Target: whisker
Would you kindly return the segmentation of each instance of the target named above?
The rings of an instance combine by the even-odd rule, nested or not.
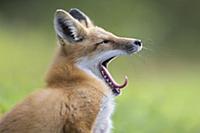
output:
[[[153,51],[153,49],[148,48],[145,46],[143,46],[143,48],[144,50]]]
[[[142,55],[140,52],[134,55],[136,56],[134,57],[138,58],[138,61],[143,63],[146,64],[146,56]],[[133,63],[134,64],[132,61],[131,64]]]

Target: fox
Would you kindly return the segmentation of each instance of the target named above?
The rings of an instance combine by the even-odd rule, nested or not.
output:
[[[0,133],[112,133],[112,115],[114,111],[115,103],[115,97],[121,94],[121,89],[125,87],[128,83],[128,78],[125,76],[124,82],[121,84],[117,83],[112,77],[108,69],[108,64],[114,59],[123,55],[131,55],[140,51],[143,45],[141,40],[132,38],[119,37],[108,31],[95,25],[87,15],[77,8],[73,8],[68,11],[61,9],[57,9],[54,16],[54,27],[58,44],[56,53],[52,62],[46,74],[45,83],[43,88],[31,94],[20,103],[19,103],[10,111],[0,118]]]

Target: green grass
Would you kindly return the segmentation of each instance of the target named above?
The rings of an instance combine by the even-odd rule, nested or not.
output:
[[[180,77],[175,77],[179,80],[171,79],[162,79],[164,80],[155,79],[150,82],[146,80],[142,81],[138,81],[129,87],[124,93],[121,97],[117,98],[117,108],[116,113],[114,116],[116,131],[117,133],[124,132],[129,132],[133,131],[137,133],[161,133],[159,132],[166,133],[196,133],[200,131],[199,125],[200,123],[200,114],[199,99],[200,101],[199,95],[200,91],[198,86],[199,82],[192,79]],[[163,78],[162,74],[160,78]]]
[[[185,62],[180,63],[169,62],[165,64],[162,64],[153,60],[142,63],[141,60],[136,57],[123,57],[113,62],[110,66],[110,69],[114,75],[114,76],[119,82],[122,80],[123,74],[128,74],[129,78],[129,86],[124,90],[122,95],[116,98],[116,110],[113,116],[114,128],[114,133],[192,133],[200,133],[200,108],[199,104],[200,98],[199,96],[200,92],[200,72],[198,71],[199,67]],[[0,33],[0,93],[0,115],[11,109],[16,103],[20,101],[33,90],[40,88],[43,84],[43,77],[54,51],[55,45],[55,40],[53,34],[48,35],[36,29],[30,29],[17,31],[7,28],[1,28]]]

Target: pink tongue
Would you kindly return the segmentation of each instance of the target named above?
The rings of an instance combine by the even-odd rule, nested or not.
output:
[[[105,72],[109,79],[112,83],[112,87],[117,89],[121,89],[125,87],[128,83],[128,78],[129,77],[125,76],[125,80],[123,84],[121,84],[121,85],[115,82],[111,75],[106,68],[102,65],[101,66],[102,68],[104,72]]]
[[[128,78],[129,77],[125,76],[124,83],[120,85],[118,84],[114,81],[113,82],[115,85],[115,87],[121,89],[125,87],[128,83]]]

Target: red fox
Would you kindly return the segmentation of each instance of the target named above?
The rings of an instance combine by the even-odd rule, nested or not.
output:
[[[126,76],[123,84],[119,84],[115,82],[108,70],[108,64],[115,58],[121,55],[127,55],[136,53],[142,49],[142,44],[141,40],[121,37],[119,37],[99,27],[95,26],[89,18],[81,10],[74,8],[68,11],[68,12],[61,9],[58,9],[55,14],[54,21],[55,32],[56,32],[58,43],[58,50],[53,62],[50,67],[46,77],[46,84],[44,88],[32,94],[19,104],[15,106],[12,110],[3,116],[0,121],[0,133],[110,133],[112,128],[111,116],[114,109],[114,97],[120,94],[122,88],[126,86],[128,81]]]

